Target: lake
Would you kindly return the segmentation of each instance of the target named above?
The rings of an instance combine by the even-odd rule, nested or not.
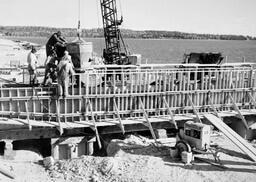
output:
[[[142,55],[143,63],[147,62],[150,63],[181,63],[184,53],[197,52],[221,52],[228,60],[228,62],[241,62],[245,58],[246,61],[256,63],[256,41],[251,41],[217,40],[188,40],[166,39],[124,39],[131,53],[140,54]],[[105,45],[103,38],[84,38],[85,41],[93,42],[94,50],[98,55],[102,55],[102,51]],[[43,45],[46,43],[48,38],[44,37],[11,37],[8,39],[27,41]],[[73,38],[68,38],[69,42],[75,39]]]

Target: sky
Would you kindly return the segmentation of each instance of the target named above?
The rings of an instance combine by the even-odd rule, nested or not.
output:
[[[119,16],[123,15],[124,21],[121,28],[137,30],[159,30],[176,31],[196,33],[225,34],[247,35],[256,36],[256,0],[117,0],[117,9]],[[7,26],[44,26],[62,28],[76,28],[79,17],[80,17],[82,28],[95,28],[102,27],[100,4],[100,0],[0,0],[0,25]]]

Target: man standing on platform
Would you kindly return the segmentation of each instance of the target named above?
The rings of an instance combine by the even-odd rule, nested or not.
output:
[[[75,73],[73,67],[72,61],[70,56],[69,56],[67,51],[65,51],[65,54],[61,59],[57,67],[58,83],[58,95],[61,96],[65,97],[68,96],[69,77],[70,75],[74,75]]]
[[[28,71],[30,76],[30,83],[28,83],[32,86],[34,86],[37,82],[37,75],[36,77],[37,71],[36,72],[37,64],[37,58],[35,54],[37,52],[35,47],[33,45],[31,49],[31,50],[28,55],[27,58],[28,67]]]

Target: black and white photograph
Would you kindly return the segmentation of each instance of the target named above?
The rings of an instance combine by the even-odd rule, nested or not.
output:
[[[0,0],[0,182],[256,182],[256,17],[256,0],[65,0]]]

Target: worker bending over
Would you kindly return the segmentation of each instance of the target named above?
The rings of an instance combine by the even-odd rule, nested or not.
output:
[[[69,77],[70,75],[74,75],[75,72],[74,71],[72,62],[71,57],[66,50],[65,53],[63,57],[61,59],[57,67],[58,83],[58,95],[61,96],[65,97],[69,95],[68,92],[69,81]]]
[[[59,56],[57,51],[55,50],[58,50],[59,47],[65,47],[66,41],[62,36],[60,31],[59,31],[55,33],[51,36],[46,44],[46,53],[47,57],[53,53],[54,52],[56,52],[58,56]]]
[[[46,60],[44,65],[45,67],[45,74],[44,79],[42,85],[48,85],[53,83],[56,82],[57,78],[57,70],[58,60],[55,53],[53,52],[52,54],[48,56]]]
[[[33,85],[37,84],[37,75],[36,77],[37,72],[36,67],[37,69],[37,58],[35,54],[37,51],[35,47],[33,45],[31,49],[31,50],[28,55],[27,58],[28,67],[28,71],[30,76],[30,80],[29,84],[32,86],[35,86]]]

